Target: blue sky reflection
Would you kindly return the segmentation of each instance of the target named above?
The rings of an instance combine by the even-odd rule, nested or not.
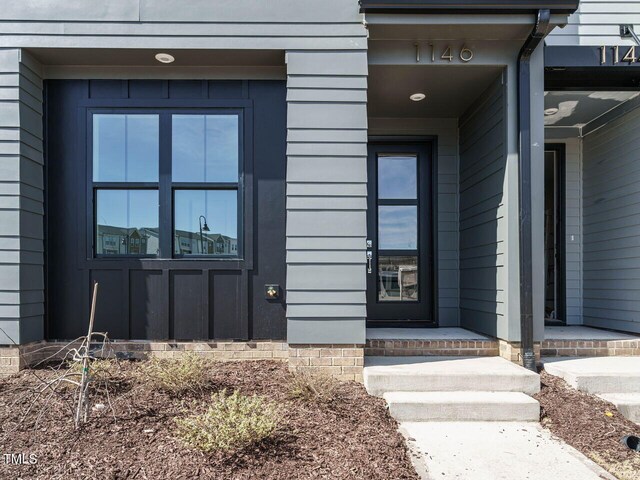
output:
[[[416,156],[399,157],[401,156],[380,156],[378,159],[378,198],[383,199],[415,199],[417,195],[416,160]]]
[[[172,174],[174,182],[238,182],[238,156],[239,128],[237,115],[172,115]]]
[[[378,206],[378,240],[379,244],[378,248],[384,250],[413,250],[417,249],[417,206]]]

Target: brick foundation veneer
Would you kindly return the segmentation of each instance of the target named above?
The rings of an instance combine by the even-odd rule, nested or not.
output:
[[[285,342],[265,341],[171,342],[128,341],[113,341],[110,345],[113,353],[124,358],[146,358],[150,356],[161,358],[178,358],[186,352],[196,352],[214,360],[223,361],[254,360],[271,360],[288,361],[291,371],[306,371],[331,375],[341,380],[353,380],[362,382],[364,359],[364,349],[362,345],[289,345]],[[55,360],[63,358],[69,349],[80,345],[70,345],[66,342],[37,342],[19,347],[0,347],[0,376],[13,374],[28,366],[32,366],[46,359]]]
[[[291,371],[299,371],[324,374],[330,375],[341,380],[351,380],[362,382],[363,378],[364,356],[364,349],[362,345],[343,344],[323,345],[322,344],[298,345],[293,344],[289,346],[289,367]]]
[[[365,348],[365,355],[370,356],[494,356],[498,355],[498,340],[405,340],[373,339],[367,341]]]
[[[276,360],[287,361],[289,356],[288,346],[285,342],[267,341],[240,342],[230,341],[206,342],[170,342],[128,341],[112,341],[110,345],[112,352],[124,358],[136,358],[140,359],[152,356],[160,358],[177,358],[187,352],[196,352],[214,360],[223,361],[252,360]],[[37,342],[17,347],[0,347],[0,375],[8,375],[13,374],[28,366],[32,366],[46,359],[55,360],[62,359],[70,348],[80,346],[77,344],[69,345],[68,342]]]
[[[519,365],[523,365],[522,356],[522,350],[520,342],[508,342],[503,340],[499,340],[499,355],[504,358]],[[534,351],[536,362],[539,363],[541,359],[541,347],[540,343],[534,343]]]
[[[542,356],[551,357],[562,357],[566,356],[577,357],[612,356],[640,356],[640,339],[626,340],[556,340],[550,339],[542,341],[541,348],[541,352]]]

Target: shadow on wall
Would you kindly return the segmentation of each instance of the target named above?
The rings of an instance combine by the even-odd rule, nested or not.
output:
[[[499,77],[459,119],[460,160],[459,184],[460,302],[460,322],[462,327],[496,336],[499,317],[504,316],[504,259],[505,233],[503,195],[506,167],[506,136],[504,87]]]

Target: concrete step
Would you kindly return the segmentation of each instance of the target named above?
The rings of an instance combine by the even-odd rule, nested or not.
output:
[[[640,357],[593,357],[589,358],[559,358],[543,359],[544,367],[548,373],[562,378],[571,386],[579,390],[592,394],[611,393],[640,393]]]
[[[499,357],[433,357],[365,357],[364,384],[370,394],[380,396],[387,392],[448,392],[455,391],[520,392],[533,395],[540,390],[539,375]]]
[[[540,406],[537,401],[524,393],[516,392],[493,392],[462,391],[458,392],[388,392],[383,395],[389,406],[390,414],[399,421],[419,422],[424,421],[528,421],[535,422],[539,421]]]
[[[621,415],[634,422],[640,424],[640,393],[607,393],[598,395],[600,397],[609,402],[614,404],[620,413]]]

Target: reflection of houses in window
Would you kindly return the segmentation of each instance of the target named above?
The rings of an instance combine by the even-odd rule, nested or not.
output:
[[[176,254],[181,255],[237,255],[237,239],[220,234],[201,234],[198,232],[190,232],[182,230],[175,230],[175,236],[174,241]]]
[[[96,254],[101,255],[159,255],[159,232],[157,228],[132,228],[116,227],[108,225],[97,225]],[[181,255],[238,255],[237,239],[220,234],[203,234],[181,230],[175,230],[175,253]]]
[[[213,253],[217,255],[237,255],[237,239],[233,238],[220,234],[212,234],[207,236],[212,238],[213,242],[215,246],[215,250]]]
[[[154,255],[158,254],[159,243],[157,229],[141,228],[132,228],[118,227],[107,225],[98,225],[97,229],[96,248],[97,255]]]

